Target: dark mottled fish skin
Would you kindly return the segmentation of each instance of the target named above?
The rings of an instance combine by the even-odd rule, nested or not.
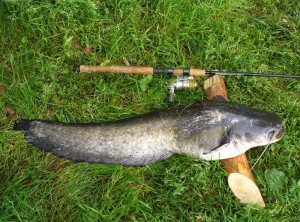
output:
[[[181,106],[136,117],[120,121],[88,124],[64,124],[52,122],[33,120],[22,120],[14,125],[14,130],[24,130],[26,139],[33,145],[41,149],[71,160],[95,163],[104,163],[119,164],[127,166],[138,166],[157,162],[170,157],[175,153],[184,154],[195,157],[209,160],[229,158],[237,155],[252,147],[267,144],[270,140],[269,131],[273,132],[275,136],[271,142],[275,142],[283,136],[282,122],[280,118],[274,114],[227,102],[217,101],[213,102],[198,102],[188,106]]]

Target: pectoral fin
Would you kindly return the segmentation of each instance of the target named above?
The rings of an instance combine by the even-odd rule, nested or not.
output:
[[[210,154],[212,152],[217,150],[221,148],[225,145],[228,145],[230,142],[229,137],[226,135],[228,134],[224,135],[218,146],[215,147],[209,150],[207,151],[209,152],[203,152],[204,155]]]
[[[198,157],[202,158],[202,156],[210,156],[210,153],[229,143],[229,138],[227,135],[227,128],[222,125],[211,125],[209,127],[191,131],[180,134],[179,140],[179,147],[181,147],[181,152],[179,153],[183,153],[190,156]]]

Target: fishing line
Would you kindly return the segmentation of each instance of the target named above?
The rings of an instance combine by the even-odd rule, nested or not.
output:
[[[251,171],[252,171],[257,164],[258,162],[262,157],[268,148],[269,146],[270,145],[275,133],[275,131],[273,131],[269,133],[272,133],[272,135],[268,143],[259,157],[251,168],[250,172]]]

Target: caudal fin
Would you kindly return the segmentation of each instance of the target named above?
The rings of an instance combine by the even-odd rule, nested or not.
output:
[[[31,125],[31,122],[33,121],[25,119],[21,119],[20,121],[15,123],[13,129],[13,130],[22,131],[22,130],[24,131],[28,131]]]

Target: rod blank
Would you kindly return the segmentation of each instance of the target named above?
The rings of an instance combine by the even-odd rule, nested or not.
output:
[[[278,74],[260,73],[242,72],[236,72],[218,71],[206,71],[206,74],[209,75],[216,75],[233,76],[249,76],[266,77],[271,77],[288,78],[300,78],[300,76],[299,75],[283,74]]]

